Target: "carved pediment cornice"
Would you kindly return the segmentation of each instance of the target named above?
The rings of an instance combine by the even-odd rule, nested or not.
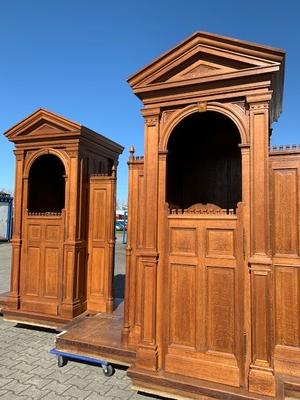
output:
[[[280,114],[281,108],[285,52],[282,50],[204,32],[197,32],[176,46],[130,77],[128,81],[134,92],[144,103],[150,105],[151,101],[156,105],[163,104],[171,99],[175,101],[174,95],[177,99],[185,98],[187,93],[197,93],[198,97],[202,92],[208,95],[213,94],[215,90],[223,87],[227,94],[231,86],[236,93],[239,87],[244,91],[260,89],[264,88],[273,90],[275,99],[273,103],[275,109],[274,114],[276,118]]]

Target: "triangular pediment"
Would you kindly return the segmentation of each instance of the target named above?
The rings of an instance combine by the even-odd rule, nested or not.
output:
[[[49,111],[44,109],[39,109],[23,120],[5,132],[5,136],[10,140],[14,142],[19,141],[32,140],[41,138],[42,139],[46,137],[51,138],[69,135],[72,133],[76,134],[80,133],[81,125],[67,119]]]
[[[164,82],[188,81],[188,80],[211,76],[215,76],[228,73],[232,73],[243,69],[255,67],[254,65],[246,62],[236,62],[233,60],[202,53],[196,51],[194,56],[189,58],[176,66],[172,68],[166,68],[166,72],[155,79],[149,81],[149,84]]]
[[[211,34],[204,32],[196,32],[196,33],[130,77],[128,81],[130,85],[136,93],[141,93],[145,88],[148,92],[152,90],[158,90],[169,85],[173,87],[176,82],[178,85],[191,84],[197,82],[224,79],[248,73],[253,74],[258,70],[262,72],[273,67],[278,70],[280,64],[284,57],[284,51],[247,42]]]

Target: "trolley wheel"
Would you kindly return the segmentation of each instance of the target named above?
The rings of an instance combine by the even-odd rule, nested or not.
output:
[[[57,358],[57,364],[59,368],[64,367],[67,363],[68,362],[66,358],[60,355]]]
[[[115,371],[114,367],[110,364],[106,365],[102,365],[102,369],[103,373],[106,377],[108,377],[112,376],[115,372]]]

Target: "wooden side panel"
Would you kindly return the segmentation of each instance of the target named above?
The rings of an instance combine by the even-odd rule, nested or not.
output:
[[[113,308],[113,303],[112,282],[113,278],[114,248],[115,193],[115,176],[96,175],[90,178],[90,199],[89,222],[88,249],[89,254],[88,259],[87,307],[90,311],[105,312],[111,312]]]
[[[285,375],[291,375],[296,377],[300,377],[300,360],[299,356],[300,348],[300,324],[299,320],[300,310],[300,274],[299,223],[299,213],[300,197],[299,193],[300,163],[300,154],[291,154],[287,155],[280,155],[272,156],[270,165],[271,181],[271,209],[272,247],[274,271],[275,296],[274,300],[275,312],[275,349],[274,358],[275,372]]]
[[[282,168],[280,169],[275,169],[273,173],[273,202],[274,222],[273,239],[274,253],[276,256],[285,255],[299,255],[299,242],[298,219],[298,183],[299,179],[297,175],[297,168]]]
[[[107,206],[108,196],[106,187],[99,188],[95,187],[91,196],[91,205],[93,213],[93,217],[90,223],[91,240],[95,241],[104,242],[105,240],[105,213]]]
[[[299,268],[283,266],[275,266],[275,283],[276,301],[275,305],[276,313],[276,343],[279,344],[289,346],[299,346],[300,342],[299,331],[299,317],[300,313],[299,304]]]

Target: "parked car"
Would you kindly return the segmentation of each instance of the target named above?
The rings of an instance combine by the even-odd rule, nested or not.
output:
[[[115,226],[116,231],[120,231],[124,230],[124,221],[116,221]],[[127,230],[127,225],[125,225],[125,230]]]

